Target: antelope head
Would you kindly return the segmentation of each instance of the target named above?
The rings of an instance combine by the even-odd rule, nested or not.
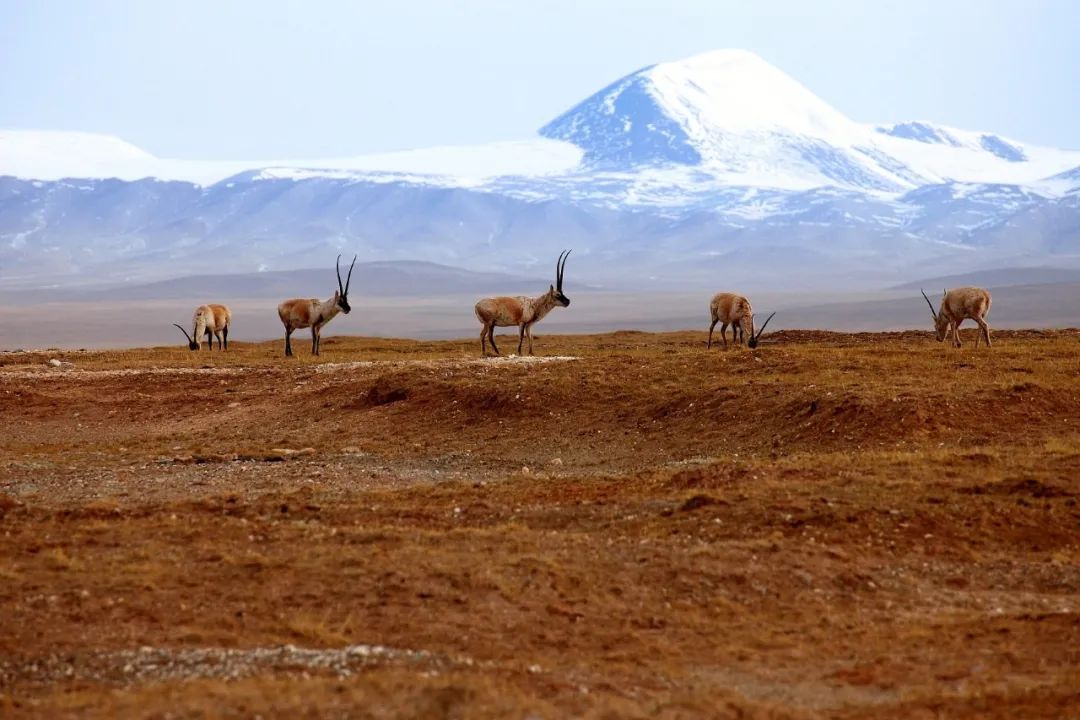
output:
[[[936,338],[940,343],[945,340],[948,329],[949,322],[947,317],[943,311],[939,312],[934,310],[932,303],[924,291],[920,290],[924,298],[928,304],[931,311],[936,333]],[[948,291],[943,290],[943,300]]]
[[[336,262],[337,279],[339,288],[335,296],[336,304],[340,307],[341,311],[347,314],[351,311],[351,307],[348,302],[347,297],[351,276],[356,260],[355,254],[344,285],[342,285],[342,280],[340,274],[340,254]]]
[[[189,349],[193,351],[200,349],[195,339],[189,335],[184,327],[178,324],[174,323],[174,326],[180,329],[183,334],[188,341],[188,345]]]
[[[557,262],[557,269],[556,284],[549,287],[549,292],[558,304],[563,307],[568,307],[570,303],[570,299],[563,294],[563,279],[565,267],[565,262],[572,250],[561,253]]]
[[[748,347],[752,349],[757,347],[761,336],[769,322],[775,314],[774,311],[765,321],[756,334],[752,333],[750,338],[747,342]]]

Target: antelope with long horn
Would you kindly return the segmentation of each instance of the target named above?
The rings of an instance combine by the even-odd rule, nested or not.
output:
[[[752,349],[756,348],[758,345],[762,335],[769,322],[775,314],[773,311],[765,321],[761,327],[757,332],[755,336],[752,331],[751,337],[747,342],[748,347]]]
[[[711,348],[714,329],[717,323],[721,323],[721,337],[726,348],[727,344],[726,331],[731,324],[732,332],[732,341],[738,344],[742,343],[748,331],[750,338],[746,344],[751,348],[756,348],[763,331],[775,313],[768,317],[760,330],[755,335],[754,315],[752,307],[747,297],[732,293],[718,293],[712,299],[710,303],[711,322],[707,347]]]
[[[309,299],[295,298],[284,301],[278,307],[279,317],[285,328],[285,356],[292,356],[291,335],[295,330],[311,327],[312,335],[312,355],[320,355],[321,329],[340,312],[348,314],[351,310],[347,297],[351,276],[356,260],[355,254],[344,285],[340,276],[340,254],[336,263],[338,289],[330,299],[324,301],[314,298]]]
[[[959,331],[959,327],[963,320],[971,318],[979,325],[980,331],[976,336],[975,347],[978,348],[980,339],[985,339],[987,347],[991,347],[989,328],[986,318],[992,302],[991,294],[985,289],[974,287],[963,287],[943,291],[943,296],[939,310],[935,311],[932,303],[924,291],[920,291],[930,307],[934,323],[937,340],[942,343],[952,330],[954,347],[962,347]]]
[[[494,327],[518,326],[519,330],[518,354],[522,354],[522,344],[527,335],[529,343],[529,354],[533,353],[532,326],[543,318],[555,307],[568,307],[570,302],[563,292],[563,283],[565,263],[571,251],[563,251],[557,261],[556,284],[549,286],[549,291],[537,297],[516,296],[512,297],[504,296],[485,298],[475,304],[475,314],[483,326],[480,337],[483,356],[487,355],[486,344],[489,340],[496,356],[500,354],[494,339]]]
[[[182,325],[174,323],[175,326],[181,330],[188,342],[189,349],[194,351],[201,349],[200,340],[205,334],[210,350],[213,350],[213,340],[216,336],[220,350],[227,350],[227,341],[229,328],[231,321],[231,312],[227,306],[219,304],[208,304],[197,307],[193,316],[193,330],[190,336]]]

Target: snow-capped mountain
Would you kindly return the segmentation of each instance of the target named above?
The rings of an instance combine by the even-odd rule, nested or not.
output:
[[[678,62],[655,65],[625,77],[577,105],[539,130],[542,136],[571,142],[585,150],[585,162],[596,168],[627,169],[645,165],[682,165],[695,167],[730,184],[805,189],[812,186],[835,185],[874,190],[900,190],[906,181],[858,148],[869,143],[873,131],[851,121],[789,77],[751,53],[740,51],[717,51]]]
[[[469,147],[449,147],[348,158],[222,162],[160,159],[116,138],[68,132],[0,131],[0,281],[34,283],[42,277],[92,272],[143,279],[229,264],[237,271],[317,265],[336,248],[353,248],[372,259],[422,259],[494,269],[525,269],[571,241],[582,249],[574,256],[598,275],[707,267],[703,259],[764,252],[766,256],[821,260],[835,274],[836,263],[919,263],[961,251],[968,262],[1042,261],[1049,252],[1065,263],[1080,255],[1076,202],[1080,184],[1080,153],[1036,146],[995,135],[916,121],[877,126],[851,120],[789,76],[746,50],[723,50],[647,67],[618,80],[542,126],[537,138]]]
[[[794,189],[829,186],[881,192],[902,192],[925,184],[951,181],[1034,183],[1063,168],[1079,154],[1023,145],[988,133],[973,133],[922,123],[875,126],[853,122],[790,77],[748,51],[724,50],[645,68],[610,85],[541,128],[542,136],[568,141],[584,149],[584,162],[594,168],[629,169],[645,165],[688,165],[728,184]]]

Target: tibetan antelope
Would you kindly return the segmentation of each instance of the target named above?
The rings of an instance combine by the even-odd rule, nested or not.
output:
[[[750,348],[756,348],[763,331],[775,313],[768,317],[760,330],[755,334],[753,309],[749,301],[743,296],[731,293],[718,293],[712,299],[710,305],[711,322],[707,347],[711,348],[713,332],[717,322],[721,323],[721,337],[725,347],[728,345],[726,335],[728,325],[732,325],[732,341],[739,345],[744,340],[746,331],[751,335],[747,343]]]
[[[986,318],[991,306],[991,294],[983,288],[971,287],[963,287],[944,291],[939,311],[935,311],[931,301],[921,289],[921,292],[931,309],[938,342],[943,342],[952,330],[954,347],[962,347],[959,332],[959,326],[964,319],[972,319],[979,325],[980,331],[976,336],[975,347],[978,348],[980,339],[985,338],[987,347],[991,347],[989,328]]]
[[[336,266],[338,289],[331,298],[325,301],[314,298],[309,299],[295,298],[284,301],[278,307],[279,317],[285,328],[285,356],[292,356],[291,335],[295,330],[311,327],[312,335],[312,355],[320,355],[321,331],[323,326],[331,320],[340,312],[347,314],[351,311],[347,298],[351,276],[356,260],[355,254],[347,278],[343,286],[340,274],[340,255],[338,255]]]
[[[519,330],[518,354],[522,354],[522,344],[527,335],[529,343],[529,354],[533,353],[532,326],[543,318],[556,306],[569,307],[570,301],[563,293],[563,279],[566,261],[571,251],[563,251],[557,261],[556,284],[549,286],[549,291],[537,297],[516,296],[512,297],[505,296],[485,298],[476,303],[474,311],[483,326],[480,336],[483,356],[487,355],[486,342],[489,340],[496,355],[500,354],[494,339],[494,327],[518,326]]]
[[[197,307],[193,316],[193,330],[190,336],[182,325],[174,323],[184,334],[188,341],[189,350],[200,350],[200,340],[204,334],[210,349],[213,350],[213,338],[217,337],[219,349],[227,350],[227,341],[229,328],[231,321],[231,312],[228,307],[220,304],[208,304]]]

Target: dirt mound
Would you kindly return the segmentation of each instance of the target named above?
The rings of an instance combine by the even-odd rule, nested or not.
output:
[[[1028,496],[1034,498],[1055,498],[1072,497],[1077,494],[1059,486],[1045,483],[1033,478],[1027,478],[1022,480],[982,484],[962,488],[958,491],[974,495],[983,495],[987,494]]]
[[[362,390],[354,400],[343,402],[340,407],[347,410],[363,410],[388,405],[408,399],[413,391],[408,378],[398,374],[381,376],[374,380],[366,390]]]

